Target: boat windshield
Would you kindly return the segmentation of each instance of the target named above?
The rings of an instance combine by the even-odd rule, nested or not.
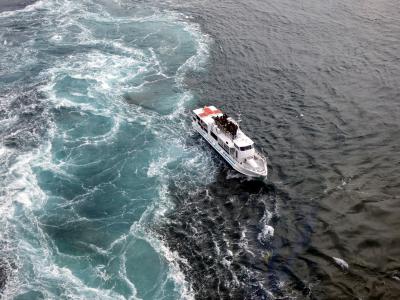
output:
[[[247,146],[240,147],[241,152],[242,151],[246,151],[251,149],[254,147],[251,145]]]

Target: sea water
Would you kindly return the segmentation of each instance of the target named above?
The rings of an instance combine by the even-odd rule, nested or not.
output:
[[[0,237],[2,287],[4,299],[171,299],[192,297],[191,287],[178,266],[182,260],[176,252],[172,252],[152,229],[174,205],[170,200],[168,185],[172,177],[188,189],[209,182],[213,176],[211,158],[186,141],[189,132],[187,111],[196,105],[196,99],[184,83],[186,74],[204,71],[211,39],[184,15],[143,5],[109,1],[84,1],[50,0],[37,2],[23,9],[0,14],[0,134],[1,138],[0,161],[1,190]]]

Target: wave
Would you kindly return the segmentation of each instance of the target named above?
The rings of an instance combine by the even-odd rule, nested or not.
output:
[[[79,3],[61,0],[36,3],[22,10],[0,14],[0,24],[9,28],[8,33],[2,35],[1,50],[6,53],[1,63],[5,70],[13,70],[3,88],[21,94],[19,86],[32,87],[44,96],[31,100],[26,106],[41,106],[41,110],[33,113],[44,122],[32,128],[34,133],[40,128],[47,133],[37,135],[38,143],[27,148],[5,146],[0,153],[6,167],[1,169],[1,175],[5,178],[1,206],[2,239],[5,245],[0,251],[14,266],[3,292],[5,299],[17,296],[54,298],[131,299],[147,297],[173,297],[192,298],[192,290],[177,262],[182,260],[177,253],[169,250],[159,235],[149,228],[163,217],[173,206],[169,193],[170,177],[191,178],[187,186],[209,181],[210,174],[204,173],[205,169],[212,168],[212,162],[186,142],[187,125],[185,114],[186,107],[195,99],[185,87],[184,80],[187,72],[201,71],[207,59],[209,38],[202,33],[197,25],[187,22],[183,16],[175,13],[134,6],[127,8],[135,15],[131,18],[121,6],[84,1]],[[2,122],[9,122],[10,131],[17,125],[29,127],[23,116],[17,120],[2,118]],[[17,72],[28,72],[30,76],[20,78]],[[16,113],[22,107],[14,107]]]

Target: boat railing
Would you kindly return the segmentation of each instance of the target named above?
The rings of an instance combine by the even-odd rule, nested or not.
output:
[[[264,157],[260,152],[256,151],[255,152],[254,158],[256,159],[260,159],[264,161],[265,161],[265,158]]]

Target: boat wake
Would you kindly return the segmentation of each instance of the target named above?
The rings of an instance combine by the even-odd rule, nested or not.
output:
[[[239,178],[226,177],[230,169],[220,170],[216,181],[195,190],[188,190],[180,186],[178,182],[171,181],[170,188],[175,198],[176,208],[167,214],[168,224],[160,229],[170,249],[179,253],[180,257],[185,258],[179,264],[184,273],[191,279],[192,286],[198,298],[263,299],[273,299],[275,295],[280,295],[284,289],[284,284],[274,272],[269,272],[269,266],[273,259],[273,249],[271,241],[273,234],[273,229],[279,217],[278,200],[282,195],[272,186],[259,181],[243,181]]]

